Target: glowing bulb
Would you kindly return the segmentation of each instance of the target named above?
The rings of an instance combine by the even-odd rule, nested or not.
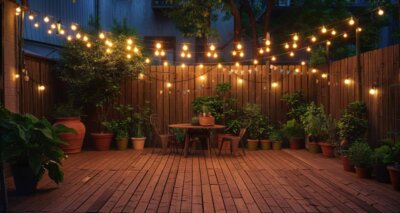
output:
[[[271,59],[272,61],[276,61],[276,57],[274,56],[272,56]]]
[[[16,13],[21,13],[22,10],[21,7],[17,7],[16,9]]]
[[[242,52],[240,52],[240,57],[244,57],[244,53]]]
[[[297,73],[301,72],[300,71],[299,68],[296,68],[295,71]]]
[[[265,43],[267,46],[271,45],[271,42],[268,38]]]
[[[156,43],[156,48],[159,49],[162,47],[161,43]]]
[[[108,48],[106,50],[107,55],[108,54],[112,53],[112,50]]]
[[[351,27],[352,26],[355,24],[355,20],[352,18],[351,17],[348,23]]]
[[[128,54],[126,55],[127,59],[131,59],[132,55],[131,57],[131,54]]]
[[[38,28],[39,27],[39,23],[37,22],[35,22],[34,25],[35,28]]]
[[[213,55],[214,58],[217,58],[218,56],[217,52],[216,54],[215,52]]]
[[[163,49],[160,53],[161,56],[165,56],[165,54],[166,54],[164,50]]]
[[[166,61],[162,64],[165,66],[168,66],[168,61]]]
[[[345,32],[343,35],[344,38],[347,38],[348,36],[347,32],[346,34]]]
[[[327,40],[326,45],[330,46],[331,45],[331,41],[328,41]]]
[[[52,30],[50,28],[47,32],[48,34],[52,34]]]
[[[204,66],[203,64],[199,64],[199,68],[201,69],[205,67]]]
[[[131,50],[131,46],[128,45],[126,48],[129,52]]]
[[[89,48],[92,46],[91,43],[87,43],[86,46]]]
[[[267,54],[268,53],[272,50],[268,47],[266,49]]]
[[[211,51],[215,51],[216,47],[212,44],[211,46],[210,44],[210,49]]]
[[[131,39],[127,39],[127,43],[128,45],[132,45],[133,44],[133,40]]]
[[[185,52],[186,51],[188,50],[188,47],[185,43],[182,48]]]
[[[310,71],[313,73],[317,73],[317,69],[314,68]]]
[[[294,42],[295,41],[298,41],[299,39],[299,37],[296,33],[293,37]]]
[[[191,58],[191,53],[187,53],[187,58]]]
[[[71,28],[72,31],[76,31],[77,29],[77,25],[73,24],[72,24],[70,28]]]
[[[241,84],[243,83],[243,79],[239,78],[238,79],[238,83]]]
[[[333,36],[337,34],[338,33],[334,30],[333,29],[331,33]]]
[[[139,49],[136,47],[134,47],[134,51],[133,49],[134,53],[139,53]]]
[[[86,35],[83,37],[83,41],[86,41],[84,42],[88,41],[88,37]]]
[[[43,20],[45,23],[48,23],[50,20],[48,16],[45,16]]]
[[[236,51],[232,51],[232,55],[235,56],[237,55],[237,52]]]
[[[77,39],[80,39],[81,38],[81,34],[79,33],[77,33],[76,36]]]
[[[106,40],[106,42],[105,42],[107,46],[112,47],[113,45],[114,44],[110,41]]]
[[[52,23],[54,24],[51,24],[51,28],[54,29],[56,28],[56,24]]]
[[[262,50],[261,48],[259,51],[260,54],[263,54],[264,52],[263,48]]]
[[[142,80],[144,79],[144,74],[142,73],[140,73],[138,77],[141,81]]]
[[[104,33],[100,33],[99,36],[100,39],[105,39],[105,34]]]
[[[31,13],[28,17],[29,20],[34,20],[34,17]]]
[[[258,60],[256,59],[254,59],[253,62],[253,64],[257,65],[258,64]]]
[[[292,47],[295,49],[298,47],[297,43],[293,43]]]
[[[351,79],[347,78],[344,80],[344,84],[349,85],[351,84]]]
[[[66,32],[62,29],[60,29],[60,33],[59,31],[60,35],[64,35],[65,33]]]
[[[236,67],[239,67],[240,65],[239,61],[238,63],[237,61],[235,64]]]
[[[168,82],[167,81],[166,86],[167,88],[171,88],[172,87],[172,83]]]
[[[240,50],[242,49],[242,46],[239,42],[236,46],[237,49]]]
[[[384,10],[380,8],[378,10],[378,14],[379,16],[383,16],[384,14]]]
[[[326,79],[328,76],[328,74],[326,73],[322,73],[321,76],[322,78]]]
[[[211,57],[212,53],[211,55],[211,52],[207,52],[207,57]]]
[[[148,58],[146,58],[145,61],[145,63],[149,64],[150,63],[150,59]]]
[[[312,48],[311,50],[311,47],[307,47],[306,51],[309,52],[311,52]]]
[[[204,81],[206,78],[203,74],[201,77],[200,75],[200,80]]]
[[[290,52],[289,56],[290,55],[292,57],[294,57],[295,53],[294,55],[294,52]]]
[[[156,50],[154,54],[156,55],[154,56],[159,56],[160,54],[158,50]]]
[[[286,43],[285,46],[286,49],[290,49],[288,48],[290,47],[288,43]]]
[[[301,65],[305,66],[303,65],[306,65],[306,63],[307,62],[303,61],[302,60]]]
[[[71,41],[72,40],[72,36],[70,35],[68,35],[67,38],[68,41]]]
[[[278,87],[278,83],[276,82],[272,82],[271,85],[272,88],[277,88]]]
[[[186,66],[183,62],[181,65],[182,68],[185,68]]]
[[[45,86],[43,85],[39,85],[38,88],[39,91],[44,91],[45,90]]]
[[[369,90],[369,94],[372,95],[378,94],[376,93],[378,92],[377,89],[373,88],[372,88]]]
[[[360,28],[359,26],[357,29],[357,32],[361,32],[362,30],[361,26]]]
[[[15,74],[15,78],[17,79],[21,77],[20,76],[19,74]]]
[[[324,25],[321,30],[321,32],[325,34],[327,31],[327,30]]]
[[[318,39],[314,36],[312,36],[311,39],[312,42],[316,42],[317,40]]]

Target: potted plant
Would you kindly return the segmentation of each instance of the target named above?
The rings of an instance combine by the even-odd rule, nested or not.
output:
[[[132,135],[131,139],[133,147],[136,150],[143,150],[147,136],[147,135],[151,135],[151,126],[150,121],[151,111],[149,107],[145,107],[147,108],[139,109],[137,112],[133,113],[131,126],[132,124],[133,128]]]
[[[350,159],[353,164],[354,162],[357,177],[362,178],[370,178],[371,176],[372,171],[371,158],[372,154],[372,150],[369,146],[364,140],[360,139],[352,144],[349,149],[348,152],[349,159]]]
[[[304,97],[304,95],[302,91],[296,91],[292,93],[288,93],[284,94],[281,100],[287,103],[288,107],[288,111],[287,115],[289,119],[289,120],[294,119],[298,122],[300,123],[301,121],[301,117],[307,110],[307,105],[308,105]]]
[[[261,120],[263,119],[261,111],[261,107],[256,104],[248,103],[244,106],[243,111],[243,119],[246,124],[247,128],[247,144],[248,150],[253,151],[258,149],[259,140],[260,124]]]
[[[73,107],[71,103],[65,103],[67,104],[62,104],[56,107],[55,111],[54,111],[53,115],[57,121],[53,125],[59,125],[61,124],[67,127],[71,128],[75,130],[76,134],[68,133],[61,133],[59,136],[62,141],[65,141],[65,144],[62,144],[61,147],[66,154],[78,153],[81,152],[84,139],[86,131],[85,125],[81,121],[80,117],[81,113],[81,109],[77,109]]]
[[[273,150],[280,150],[282,149],[282,145],[283,141],[281,140],[283,140],[282,133],[279,129],[274,129],[270,132],[269,137],[272,142],[272,146]]]
[[[215,124],[215,118],[214,118],[206,105],[203,105],[202,107],[202,111],[199,115],[198,117],[199,123],[202,126],[211,126]]]
[[[94,114],[89,113],[90,117],[97,117],[97,124],[108,121],[108,113],[112,104],[114,99],[120,94],[122,81],[132,77],[136,77],[143,72],[145,63],[140,51],[133,57],[127,60],[126,53],[126,43],[127,39],[135,39],[135,35],[127,35],[112,33],[114,34],[106,39],[113,44],[113,50],[112,54],[108,54],[104,49],[103,40],[99,39],[93,41],[91,48],[86,48],[86,42],[79,39],[74,40],[66,44],[62,51],[57,72],[58,76],[65,84],[69,93],[73,98],[75,106],[84,106]],[[102,150],[107,150],[112,140],[113,134],[105,132],[102,125],[98,126],[91,135],[96,148]],[[93,38],[98,38],[97,33],[94,32]]]
[[[306,112],[301,116],[301,122],[307,135],[307,139],[308,143],[307,142],[308,150],[312,153],[317,153],[321,152],[321,149],[319,143],[323,141],[324,140],[324,136],[326,136],[327,130],[327,117],[325,114],[322,106],[319,107],[312,103],[307,106]]]
[[[269,139],[269,135],[273,128],[270,124],[268,118],[264,117],[260,120],[259,125],[259,133],[258,133],[262,150],[270,150],[272,147],[272,140]]]
[[[285,136],[289,139],[289,145],[291,149],[300,149],[304,147],[303,142],[304,144],[304,131],[301,125],[294,119],[290,119],[292,120],[287,121],[287,123],[283,125],[282,131]]]
[[[389,173],[386,167],[393,163],[394,163],[393,155],[392,154],[392,150],[390,146],[386,144],[374,149],[373,155],[372,158],[373,169],[373,173],[375,177],[379,182],[387,183],[391,182],[390,181]]]
[[[389,170],[390,180],[392,185],[395,190],[400,190],[400,141],[399,139],[391,146],[392,150],[392,155],[393,163],[387,166],[388,172]]]
[[[341,158],[343,165],[345,171],[354,171],[354,167],[349,160],[347,154],[347,150],[350,145],[355,141],[363,137],[368,129],[368,120],[366,119],[367,111],[365,103],[361,102],[351,102],[346,108],[342,116],[339,120],[337,124],[341,141],[340,142]]]
[[[329,115],[327,122],[327,135],[328,137],[326,142],[320,142],[320,145],[322,150],[323,156],[328,157],[334,157],[334,152],[336,147],[339,145],[338,140],[338,135],[337,126],[335,120],[330,116]]]
[[[126,150],[128,145],[129,132],[128,131],[128,122],[125,120],[112,120],[114,121],[103,122],[102,125],[104,125],[106,128],[108,130],[114,134],[115,136],[116,143],[119,150]]]
[[[65,157],[60,145],[64,143],[58,135],[64,133],[74,133],[74,130],[61,124],[52,126],[46,119],[39,119],[29,114],[22,115],[13,113],[1,107],[0,108],[0,160],[10,163],[17,194],[22,195],[32,194],[36,189],[38,182],[46,172],[52,181],[58,184],[63,181],[63,172],[61,167],[62,161]]]

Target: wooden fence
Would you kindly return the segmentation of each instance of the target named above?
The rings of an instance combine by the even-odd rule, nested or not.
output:
[[[146,74],[143,79],[127,79],[123,82],[121,96],[116,99],[116,104],[129,104],[133,106],[143,106],[148,102],[151,106],[152,110],[160,116],[164,129],[171,123],[189,122],[192,116],[191,102],[197,97],[215,95],[216,91],[216,85],[220,83],[230,83],[232,87],[230,96],[237,99],[237,108],[241,108],[245,103],[256,103],[262,105],[262,112],[275,122],[285,122],[287,109],[281,98],[284,93],[301,90],[305,93],[307,100],[316,102],[324,105],[327,112],[331,113],[335,118],[339,118],[345,106],[349,103],[357,99],[357,84],[355,64],[355,56],[338,61],[332,62],[330,67],[320,67],[317,73],[312,73],[310,67],[297,65],[276,65],[271,69],[270,64],[259,66],[246,65],[238,67],[234,66],[226,66],[222,68],[215,66],[185,66],[152,66],[147,68]],[[399,130],[400,123],[399,52],[399,45],[385,48],[365,53],[361,55],[363,99],[367,104],[369,110],[370,128],[369,134],[372,142],[384,137],[389,130]],[[40,116],[48,116],[55,99],[54,94],[60,94],[55,87],[50,67],[51,62],[35,61],[39,59],[27,57],[28,70],[47,86],[45,91],[39,92],[34,84],[22,85],[22,112],[30,112]],[[91,116],[84,121],[88,124],[89,130],[95,129],[95,123]],[[375,83],[378,90],[377,95],[370,95],[369,90]],[[349,85],[344,84],[344,78],[350,78],[353,82]],[[322,72],[329,72],[327,80],[321,77]],[[277,86],[273,87],[274,82]]]

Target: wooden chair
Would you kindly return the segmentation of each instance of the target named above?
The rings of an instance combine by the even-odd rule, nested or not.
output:
[[[154,114],[150,116],[150,123],[152,127],[155,137],[153,141],[153,153],[157,145],[157,142],[159,142],[159,144],[162,148],[165,154],[168,148],[172,149],[173,148],[177,148],[174,146],[172,146],[175,140],[175,139],[174,135],[168,134],[162,134],[161,128],[160,127],[160,123],[161,123],[158,116],[155,114]]]
[[[243,139],[246,133],[247,129],[248,128],[241,128],[238,136],[229,135],[225,135],[222,139],[221,143],[219,145],[219,155],[221,155],[222,148],[224,143],[227,142],[231,143],[230,144],[231,150],[231,154],[233,154],[233,143],[236,142],[240,143],[242,146],[243,153],[245,156],[245,148],[244,144]]]

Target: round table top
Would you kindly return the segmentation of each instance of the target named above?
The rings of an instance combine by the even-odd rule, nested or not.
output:
[[[218,124],[207,126],[193,125],[189,123],[183,123],[179,124],[170,124],[169,127],[172,128],[189,129],[221,129],[226,127],[223,125],[218,125]]]

